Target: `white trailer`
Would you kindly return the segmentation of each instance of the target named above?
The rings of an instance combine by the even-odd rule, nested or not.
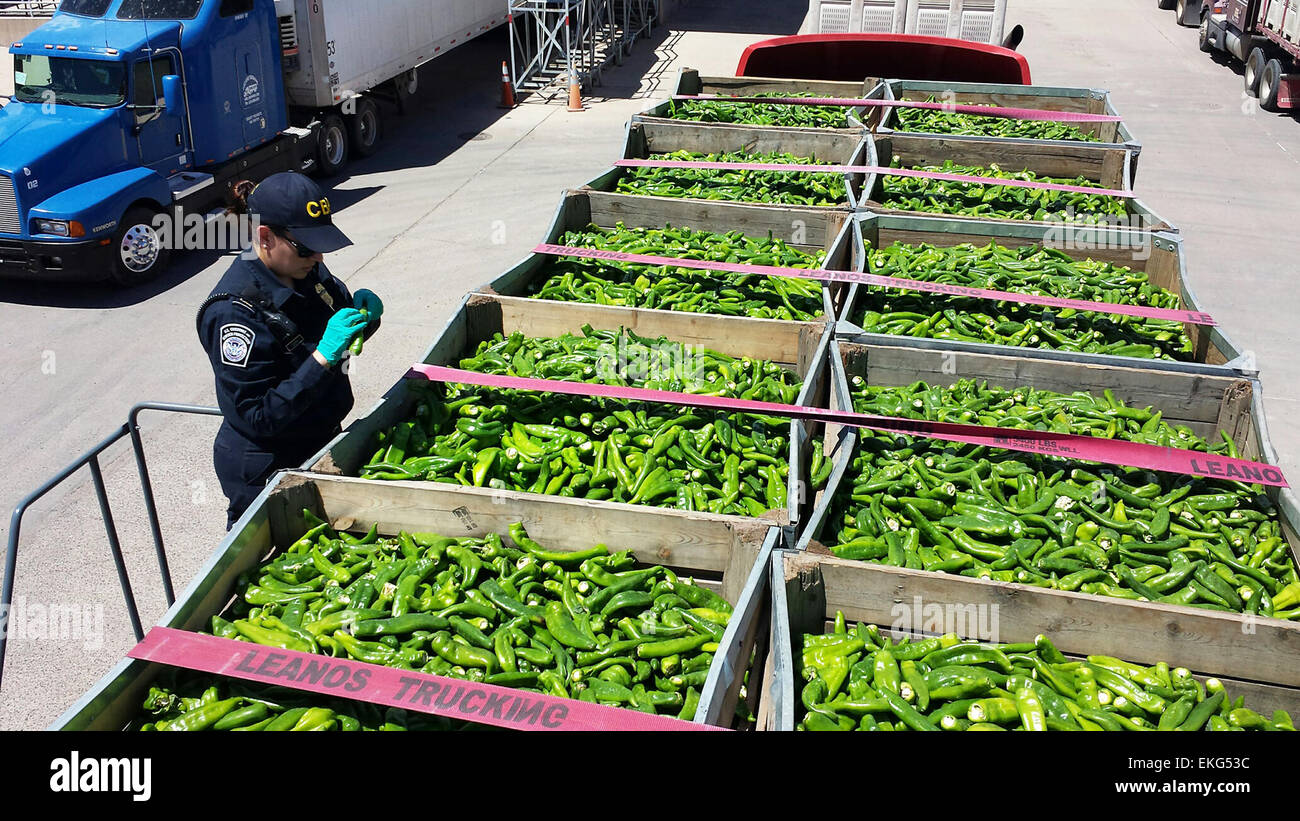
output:
[[[375,150],[381,134],[379,112],[374,97],[402,102],[417,90],[417,69],[425,63],[508,21],[506,0],[275,0],[281,38],[284,82],[289,105],[310,120],[319,121],[319,170],[326,175],[336,172],[346,162],[349,152],[366,156]]]

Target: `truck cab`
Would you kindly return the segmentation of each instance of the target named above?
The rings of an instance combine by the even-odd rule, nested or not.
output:
[[[106,278],[123,285],[143,281],[157,272],[182,233],[174,221],[182,212],[219,205],[232,178],[247,173],[287,127],[278,27],[273,0],[64,0],[55,17],[10,48],[15,64],[15,94],[0,112],[0,274],[45,280]]]

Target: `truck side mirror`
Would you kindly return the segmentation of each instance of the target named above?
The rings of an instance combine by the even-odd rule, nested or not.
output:
[[[183,97],[181,78],[176,75],[169,74],[162,77],[162,86],[165,112],[170,115],[177,115],[182,113],[183,109],[182,101]]]

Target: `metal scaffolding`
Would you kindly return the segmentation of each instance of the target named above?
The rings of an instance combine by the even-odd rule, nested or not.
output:
[[[509,0],[510,56],[510,79],[516,91],[539,92],[548,99],[568,86],[571,78],[587,90],[599,84],[602,70],[612,63],[620,63],[635,40],[648,35],[658,15],[660,0]]]

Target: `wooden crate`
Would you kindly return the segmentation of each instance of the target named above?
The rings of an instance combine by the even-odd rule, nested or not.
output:
[[[439,485],[425,488],[286,472],[264,491],[158,624],[190,631],[207,629],[211,616],[222,612],[232,600],[238,575],[261,564],[292,543],[308,529],[301,512],[304,507],[340,526],[362,531],[377,523],[381,535],[392,536],[403,530],[473,538],[496,532],[508,541],[508,525],[523,521],[531,537],[552,550],[577,551],[605,542],[613,550],[630,549],[641,562],[679,568],[733,603],[736,612],[721,644],[737,645],[746,662],[745,644],[761,641],[750,609],[767,607],[759,582],[773,549],[779,545],[780,531],[766,523],[725,521],[706,515],[667,516],[651,509]],[[148,688],[162,669],[160,664],[129,659],[122,661],[50,727],[55,730],[121,730],[137,713]],[[702,722],[706,705],[717,716],[719,704],[735,704],[746,667],[720,652],[715,657],[698,714]]]
[[[1016,224],[965,219],[939,220],[897,215],[859,215],[862,248],[885,248],[897,242],[948,247],[968,243],[981,247],[993,242],[1009,248],[1040,245],[1056,248],[1074,259],[1095,259],[1145,272],[1153,284],[1180,295],[1182,309],[1196,311],[1201,307],[1189,281],[1182,237],[1159,231],[1139,236],[1132,233],[1101,228],[1065,234],[1059,226],[1045,229],[1032,223]],[[1194,362],[1178,362],[1003,345],[866,333],[850,320],[862,304],[866,286],[851,284],[843,308],[837,316],[837,336],[872,343],[1014,355],[1019,357],[1216,374],[1237,373],[1256,376],[1254,363],[1221,327],[1184,324],[1193,344]],[[1150,253],[1146,259],[1135,258],[1143,248]],[[1095,247],[1077,248],[1073,245],[1090,245]]]
[[[605,331],[626,328],[644,337],[662,337],[735,355],[774,361],[796,372],[804,381],[796,404],[826,406],[831,378],[827,356],[832,335],[828,324],[815,322],[801,323],[569,303],[485,294],[470,294],[420,361],[429,364],[457,366],[461,358],[472,355],[480,342],[499,332],[506,334],[519,330],[532,337],[553,337],[567,332],[578,333],[584,323]],[[411,417],[415,400],[403,378],[364,416],[353,423],[306,464],[315,473],[356,475],[374,452],[375,435]],[[820,434],[819,422],[791,421],[788,509],[768,513],[783,526],[796,524],[806,511],[800,478],[811,454],[811,436]],[[438,484],[419,481],[397,483],[418,487]]]
[[[681,68],[673,95],[717,95],[727,97],[740,97],[767,94],[786,96],[809,94],[820,97],[847,98],[866,98],[881,85],[877,78],[868,78],[860,83],[853,82],[754,77],[701,76],[697,69]],[[883,113],[888,109],[856,107],[848,110],[849,129],[811,129],[850,133],[859,133],[865,128],[875,129],[880,125]],[[641,122],[699,122],[688,120],[675,119],[670,116],[672,100],[649,104],[635,119]]]
[[[929,601],[1005,605],[1005,609],[1028,608],[1042,625],[1068,638],[1070,646],[1085,648],[1090,631],[1112,630],[1132,642],[1131,660],[1150,664],[1178,656],[1187,667],[1223,655],[1240,677],[1300,687],[1300,624],[1277,619],[1207,611],[1199,608],[1144,602],[850,561],[866,574],[881,573],[887,577],[881,585],[895,585],[904,602],[919,594]],[[1156,407],[1170,423],[1185,424],[1207,439],[1222,428],[1236,441],[1242,457],[1277,465],[1277,455],[1269,441],[1258,380],[1103,367],[1078,363],[1050,363],[967,352],[949,352],[835,343],[830,357],[835,380],[831,398],[832,409],[851,409],[848,375],[861,375],[871,384],[901,386],[918,380],[948,385],[960,378],[986,380],[992,385],[1007,388],[1025,386],[1067,393],[1079,389],[1099,392],[1107,387],[1129,405]],[[858,434],[843,430],[832,475],[796,541],[797,550],[824,555],[830,552],[819,540],[831,514],[833,497],[851,469]],[[1293,562],[1297,560],[1300,505],[1289,489],[1267,488],[1268,495],[1277,507]],[[1246,630],[1247,641],[1250,651],[1239,650]]]
[[[828,632],[837,611],[842,611],[847,621],[875,624],[887,630],[900,621],[898,607],[912,608],[918,595],[924,603],[969,605],[974,608],[995,606],[999,642],[1028,642],[1045,633],[1065,655],[1110,655],[1149,666],[1163,660],[1173,667],[1185,666],[1200,677],[1214,676],[1222,680],[1232,697],[1245,696],[1247,706],[1266,715],[1278,709],[1300,716],[1300,632],[1292,625],[1261,621],[1256,634],[1243,634],[1240,624],[1219,614],[1144,612],[1154,604],[1127,611],[1102,608],[1080,601],[1045,602],[1023,597],[1024,590],[1003,590],[957,576],[965,585],[941,586],[915,572],[790,551],[776,551],[772,565],[772,673],[764,698],[763,729],[794,730],[804,711],[798,697],[804,681],[799,672],[803,635]]]
[[[664,120],[656,122],[629,122],[623,159],[647,159],[651,153],[659,154],[682,150],[697,153],[740,152],[754,154],[781,152],[796,156],[813,158],[822,163],[842,165],[866,165],[869,154],[869,142],[865,134],[809,129],[790,129],[693,123],[686,121]],[[848,193],[846,200],[837,206],[793,206],[820,210],[853,209],[858,207],[870,189],[868,176],[860,173],[844,175]],[[586,187],[600,191],[612,192],[629,169],[615,167],[592,180]],[[629,194],[652,199],[713,202],[717,201]],[[786,204],[747,203],[765,208],[785,210],[792,207]]]
[[[940,102],[962,105],[981,105],[1101,115],[1119,116],[1108,91],[1100,89],[1044,86],[1021,86],[1001,84],[945,82],[916,80],[886,80],[872,90],[868,97],[888,100],[925,101],[934,99]],[[1133,135],[1127,124],[1122,121],[1116,122],[1071,123],[1081,131],[1097,137],[1105,147],[1128,149],[1133,155],[1134,172],[1142,145]],[[897,109],[886,109],[876,133],[922,134],[900,130],[898,126]],[[1013,138],[971,136],[966,139],[1003,143],[1023,141]],[[1040,141],[1055,145],[1079,145],[1078,141]],[[924,133],[924,136],[957,136]]]
[[[1007,173],[1027,170],[1040,176],[1063,178],[1083,177],[1107,189],[1132,191],[1134,153],[1126,147],[1070,142],[973,140],[969,138],[891,133],[873,136],[870,155],[872,165],[889,166],[893,157],[898,156],[903,167],[941,165],[946,159],[961,165],[987,167],[994,163]],[[881,202],[883,179],[879,174],[868,175],[865,196],[859,201],[862,207],[873,213],[952,218],[996,224],[1005,223],[1050,226],[1060,223],[1043,221],[933,214],[891,208]],[[1163,230],[1176,232],[1177,228],[1154,212],[1139,199],[1126,199],[1129,218],[1114,225],[1119,230]],[[1130,225],[1128,220],[1140,219],[1140,225]]]
[[[860,375],[870,385],[903,386],[918,381],[948,386],[959,379],[974,379],[1005,388],[1029,387],[1067,394],[1080,389],[1098,396],[1109,387],[1117,398],[1131,406],[1157,408],[1168,423],[1186,425],[1198,435],[1214,442],[1220,430],[1227,432],[1239,449],[1241,457],[1276,465],[1279,459],[1268,432],[1260,381],[1234,374],[1195,374],[1139,367],[1106,366],[1089,363],[1022,358],[1016,351],[1004,348],[992,353],[955,348],[922,348],[894,344],[889,336],[870,335],[859,340],[836,340],[830,348],[832,382],[829,407],[838,410],[852,410],[849,378]],[[830,512],[833,496],[851,464],[858,437],[855,429],[830,424],[825,427],[825,453],[836,462],[825,488],[813,500],[813,509],[805,518],[796,542],[798,549],[825,550],[818,543]],[[1280,508],[1295,500],[1287,490],[1273,497]]]
[[[810,253],[824,250],[827,269],[860,271],[864,262],[862,250],[849,212],[829,209],[797,208],[780,209],[764,206],[734,203],[614,194],[589,189],[565,191],[546,236],[545,243],[558,244],[566,232],[581,230],[591,225],[609,229],[621,223],[630,228],[662,228],[666,225],[719,233],[737,231],[754,238],[774,237],[786,240],[792,248]],[[482,292],[524,297],[545,275],[553,256],[530,254],[517,264],[482,288]],[[824,315],[832,318],[848,297],[848,289],[839,285],[832,287],[823,285]]]

